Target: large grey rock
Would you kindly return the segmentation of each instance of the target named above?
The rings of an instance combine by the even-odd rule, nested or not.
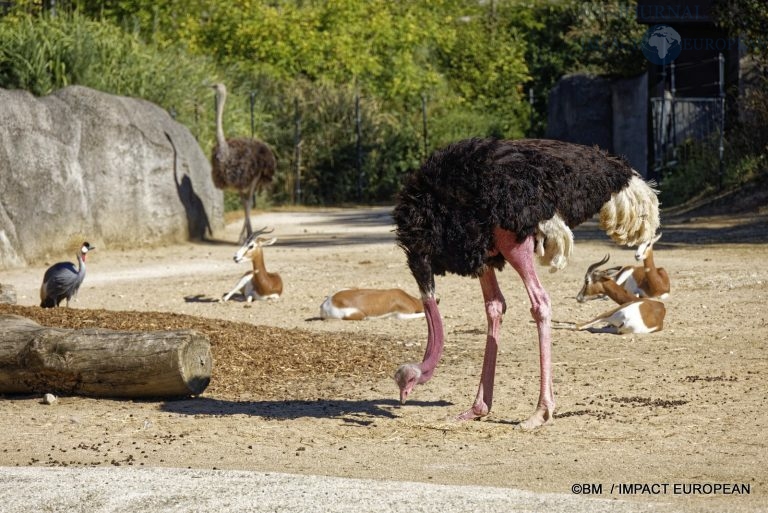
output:
[[[17,266],[61,254],[86,240],[103,249],[174,242],[210,236],[223,227],[223,195],[211,182],[209,161],[187,128],[176,122],[161,108],[147,101],[112,95],[74,85],[38,99],[25,91],[0,89],[0,268]]]

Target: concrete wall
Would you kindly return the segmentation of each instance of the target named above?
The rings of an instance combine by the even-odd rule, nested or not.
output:
[[[644,177],[647,173],[648,135],[647,116],[648,108],[647,75],[633,78],[612,80],[588,75],[575,74],[562,77],[549,93],[547,137],[587,145],[596,145],[614,154],[623,155]]]

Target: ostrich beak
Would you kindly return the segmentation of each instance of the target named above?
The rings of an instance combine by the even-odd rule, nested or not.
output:
[[[411,381],[400,388],[400,404],[403,405],[405,404],[416,383],[415,381]]]
[[[418,382],[421,375],[421,369],[415,364],[404,364],[399,367],[395,373],[394,378],[395,381],[398,385],[400,392],[400,404],[402,405],[406,403],[408,397]]]

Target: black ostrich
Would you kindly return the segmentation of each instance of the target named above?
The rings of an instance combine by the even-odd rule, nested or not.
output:
[[[212,177],[214,184],[217,188],[224,189],[230,188],[238,192],[245,212],[244,225],[240,235],[239,241],[247,239],[253,233],[250,221],[250,214],[254,192],[272,181],[276,167],[276,159],[272,151],[267,144],[256,139],[242,138],[225,138],[223,127],[223,114],[227,93],[225,84],[216,84],[212,86],[216,92],[216,130],[217,142],[212,153]]]
[[[519,425],[524,429],[532,429],[552,421],[555,404],[551,368],[551,303],[536,274],[534,254],[554,271],[565,266],[573,244],[571,229],[599,212],[601,226],[616,243],[634,245],[652,240],[659,225],[658,201],[654,190],[622,159],[612,157],[596,148],[549,140],[522,140],[470,139],[455,143],[431,155],[421,168],[407,178],[393,213],[398,244],[405,250],[409,267],[420,289],[428,328],[427,346],[422,363],[407,363],[397,369],[395,379],[400,388],[400,399],[403,404],[415,385],[425,383],[431,378],[441,356],[444,342],[443,324],[435,296],[434,276],[448,272],[479,278],[487,312],[488,334],[479,388],[472,407],[458,417],[464,421],[487,415],[491,409],[499,329],[506,305],[495,275],[508,261],[520,275],[532,304],[531,313],[537,325],[540,354],[540,393],[537,408],[532,416]]]

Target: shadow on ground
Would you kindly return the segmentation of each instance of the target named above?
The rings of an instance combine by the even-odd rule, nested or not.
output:
[[[391,409],[400,407],[399,401],[392,399],[370,400],[333,400],[299,401],[295,400],[283,401],[235,401],[204,397],[199,398],[171,401],[163,403],[162,410],[171,413],[190,415],[223,416],[234,415],[244,415],[255,416],[273,419],[287,420],[305,417],[324,418],[334,418],[352,414],[375,417],[396,418],[397,416]],[[437,407],[448,406],[453,403],[445,401],[409,401],[408,406],[427,407]]]
[[[768,242],[768,215],[756,215],[752,216],[692,218],[688,217],[670,217],[666,219],[662,214],[662,239],[654,245],[655,249],[669,248],[680,245],[721,244],[762,244]],[[573,230],[576,242],[584,240],[595,242],[603,241],[608,245],[614,245],[599,227],[596,220],[589,220]]]

